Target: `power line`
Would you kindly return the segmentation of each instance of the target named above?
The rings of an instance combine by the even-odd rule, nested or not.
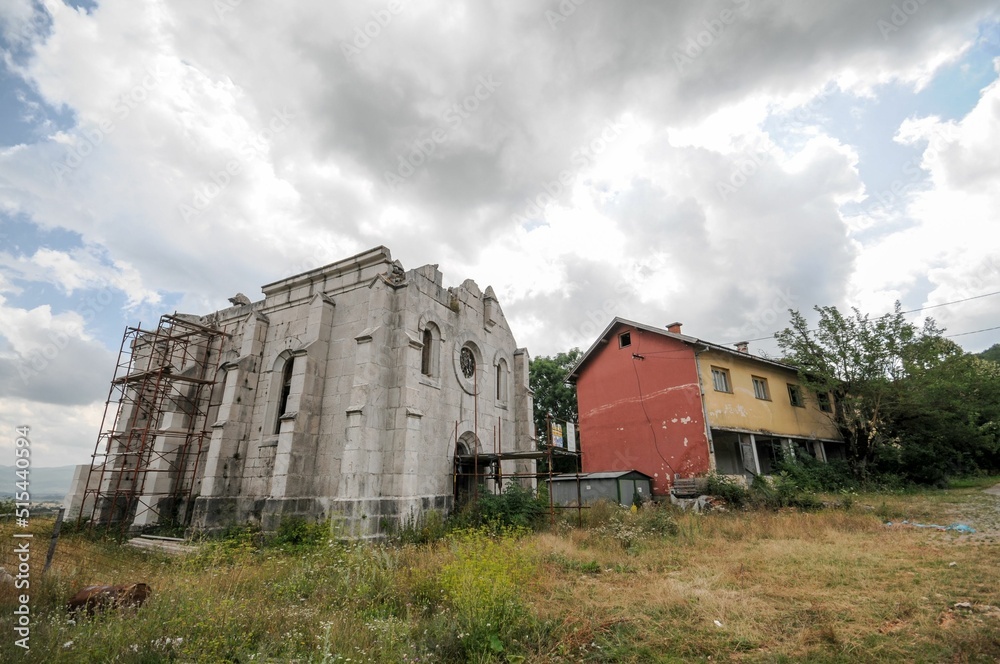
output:
[[[996,327],[985,328],[983,329],[966,332],[947,335],[942,336],[949,337],[953,337],[969,335],[987,331],[997,330],[1000,329],[1000,326],[994,326]]]
[[[900,312],[902,314],[907,314],[969,301],[997,295],[1000,295],[1000,291],[996,291],[952,301],[951,301]],[[949,337],[961,336],[986,331],[994,330],[999,328],[987,328],[985,329],[968,332],[949,335],[943,335]],[[773,339],[778,334],[776,332],[768,336],[745,340],[746,342],[750,342]],[[732,345],[739,342],[732,342],[724,345]],[[813,333],[816,330],[808,330]]]
[[[996,295],[1000,294],[1000,291],[996,291],[953,301],[937,304],[911,310],[900,312],[906,314],[949,305],[968,301]]]

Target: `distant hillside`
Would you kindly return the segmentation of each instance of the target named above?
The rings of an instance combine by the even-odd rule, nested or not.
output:
[[[42,468],[30,468],[29,478],[29,489],[32,500],[53,499],[62,500],[68,492],[76,465]],[[0,497],[10,497],[14,495],[16,479],[14,466],[0,465]]]
[[[1000,363],[1000,344],[994,344],[994,345],[978,354],[979,357],[999,363]]]

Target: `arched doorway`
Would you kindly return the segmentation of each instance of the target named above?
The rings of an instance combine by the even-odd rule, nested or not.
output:
[[[467,432],[460,437],[456,443],[454,462],[455,466],[454,497],[456,509],[460,509],[471,500],[484,491],[487,467],[476,453],[478,446],[475,436],[472,432]]]

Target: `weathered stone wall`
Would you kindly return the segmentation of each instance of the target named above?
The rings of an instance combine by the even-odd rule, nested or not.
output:
[[[358,536],[377,536],[428,509],[446,510],[453,504],[456,439],[478,442],[480,452],[531,450],[534,437],[526,351],[518,349],[492,289],[482,292],[472,279],[447,289],[435,264],[405,272],[383,246],[345,260],[265,286],[263,301],[242,303],[200,318],[201,323],[228,331],[221,346],[215,398],[219,403],[194,491],[193,528],[211,530],[242,522],[256,522],[271,530],[286,516],[339,520],[348,533]],[[464,346],[475,358],[474,372],[467,377],[459,360]],[[503,473],[533,470],[529,462],[505,462]],[[166,413],[162,424],[182,426],[183,413]]]

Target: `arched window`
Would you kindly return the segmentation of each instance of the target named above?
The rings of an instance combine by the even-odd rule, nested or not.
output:
[[[440,331],[434,323],[428,322],[425,326],[421,338],[422,345],[421,356],[421,373],[428,377],[437,377],[438,373],[440,338],[441,338]]]
[[[425,375],[432,376],[433,333],[429,328],[425,328],[423,332],[422,339],[421,372]]]
[[[496,400],[504,404],[507,400],[507,364],[505,359],[500,358],[496,365]]]
[[[294,358],[288,357],[285,362],[282,372],[282,376],[274,426],[274,434],[280,433],[280,426],[281,418],[286,412],[291,389],[293,367],[294,363]]]

